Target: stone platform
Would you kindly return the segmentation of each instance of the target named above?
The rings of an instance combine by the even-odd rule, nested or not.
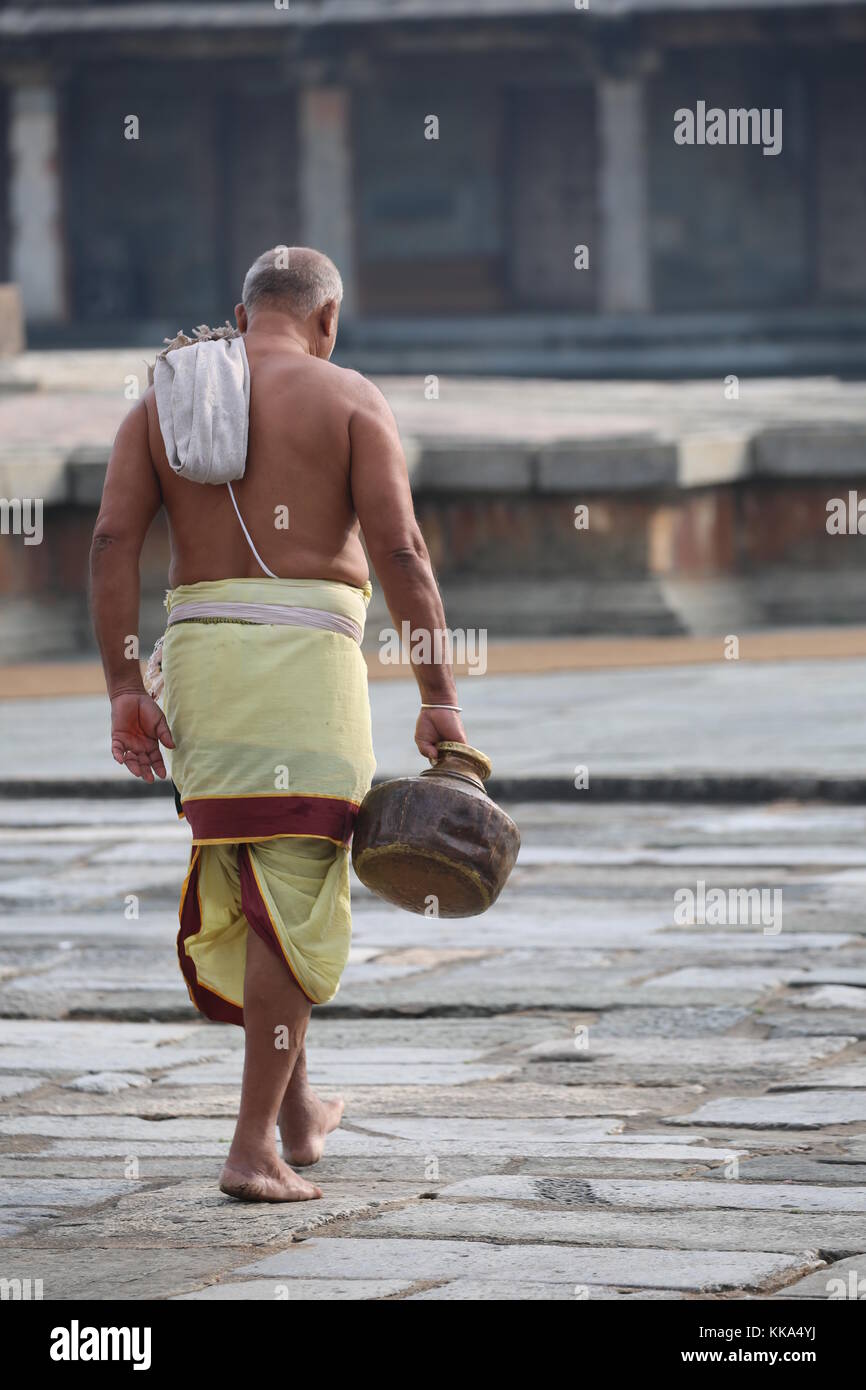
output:
[[[380,379],[402,429],[418,512],[455,628],[484,628],[495,638],[525,635],[728,633],[784,624],[860,622],[865,549],[854,516],[854,534],[829,534],[827,505],[832,498],[866,497],[866,401],[861,386],[832,379],[741,379],[735,399],[725,380],[684,382],[600,382],[448,378],[431,381],[422,375]],[[0,398],[0,497],[44,499],[44,542],[30,547],[16,534],[0,537],[0,661],[22,661],[92,650],[84,586],[89,540],[114,431],[145,380],[145,361],[157,349],[29,353],[0,365],[7,392]],[[167,536],[161,520],[154,527],[143,556],[144,632],[159,624],[167,563]],[[381,600],[371,611],[371,621],[387,621]]]

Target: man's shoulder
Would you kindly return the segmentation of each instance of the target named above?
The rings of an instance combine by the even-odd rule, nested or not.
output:
[[[271,380],[280,379],[289,382],[304,382],[304,389],[339,391],[345,398],[361,397],[376,389],[362,374],[350,368],[340,366],[332,361],[312,356],[304,356],[294,353],[277,354],[273,353],[250,359],[250,370],[252,381],[261,372]]]
[[[383,416],[390,413],[390,409],[382,392],[376,384],[357,370],[333,366],[334,370],[341,373],[340,383],[353,414],[359,412],[365,415]]]
[[[312,359],[320,369],[324,369],[324,373],[348,395],[358,399],[367,399],[380,394],[378,390],[370,380],[357,370],[339,365],[330,360]]]
[[[320,392],[321,398],[345,411],[350,420],[357,415],[369,417],[386,415],[390,412],[385,397],[376,385],[359,371],[327,360],[313,358],[307,360],[304,369],[307,374],[311,390]]]

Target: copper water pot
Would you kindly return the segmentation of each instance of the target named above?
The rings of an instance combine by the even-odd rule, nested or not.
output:
[[[416,913],[447,918],[480,915],[497,899],[513,868],[520,845],[519,831],[513,821],[487,794],[483,783],[491,774],[491,763],[484,754],[459,742],[439,742],[437,763],[419,774],[382,783],[372,788],[361,805],[354,832],[352,858],[357,877],[374,893],[399,906]]]

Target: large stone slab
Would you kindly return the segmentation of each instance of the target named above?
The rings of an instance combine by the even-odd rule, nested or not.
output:
[[[195,1180],[125,1195],[112,1206],[94,1214],[68,1215],[54,1222],[44,1238],[56,1245],[133,1245],[139,1249],[208,1246],[254,1247],[291,1239],[295,1234],[313,1231],[334,1221],[371,1213],[386,1202],[417,1196],[422,1186],[368,1183],[356,1186],[333,1182],[324,1198],[306,1202],[279,1204],[252,1204],[235,1201],[219,1192],[216,1181],[206,1182]],[[39,1236],[32,1236],[32,1244],[38,1244]]]
[[[82,1207],[93,1206],[112,1198],[127,1194],[139,1184],[128,1180],[79,1177],[69,1178],[48,1177],[16,1178],[5,1178],[0,1187],[0,1207]]]
[[[866,1057],[861,1056],[857,1059],[832,1066],[812,1069],[800,1078],[795,1077],[770,1087],[770,1091],[816,1089],[858,1089],[866,1087]]]
[[[394,1114],[439,1115],[477,1117],[480,1113],[490,1118],[514,1114],[519,1104],[522,1117],[617,1117],[658,1116],[688,1109],[703,1089],[697,1086],[656,1087],[548,1085],[543,1087],[515,1081],[506,1085],[487,1084],[463,1088],[452,1093],[439,1091],[436,1102],[425,1106],[423,1087],[414,1093],[411,1087],[394,1088],[391,1097],[385,1089],[362,1088],[354,1092],[353,1116],[359,1119],[366,1114],[385,1115]],[[340,1085],[339,1090],[346,1095],[346,1088]]]
[[[678,476],[678,460],[676,444],[652,434],[635,434],[607,440],[563,439],[544,446],[538,452],[538,486],[544,492],[580,494],[581,490],[590,493],[638,490],[661,486],[675,486]]]
[[[578,950],[542,951],[514,950],[490,960],[404,977],[373,986],[351,981],[339,992],[340,1008],[352,1007],[373,1010],[440,1010],[445,1003],[450,1011],[501,1013],[519,1009],[552,1008],[577,1010],[607,1008],[630,1002],[633,972],[622,968],[601,969]]]
[[[507,1156],[498,1161],[488,1156],[438,1155],[435,1169],[427,1165],[419,1155],[394,1157],[380,1154],[336,1157],[327,1153],[315,1168],[315,1181],[326,1190],[335,1182],[341,1184],[341,1191],[350,1183],[355,1191],[362,1184],[394,1183],[430,1190],[465,1177],[507,1170],[515,1161]],[[167,1185],[169,1180],[203,1180],[215,1190],[221,1166],[219,1156],[194,1156],[185,1152],[179,1156],[175,1147],[169,1155],[137,1155],[139,1179],[151,1185]],[[14,1178],[33,1176],[65,1177],[70,1169],[69,1157],[28,1153],[0,1155],[0,1176]],[[126,1161],[124,1157],[78,1156],[75,1160],[75,1173],[91,1178],[102,1177],[118,1181],[124,1174]],[[609,1159],[604,1170],[631,1177],[630,1164],[634,1164],[638,1176],[646,1176],[648,1164],[626,1159],[626,1172]],[[679,1171],[688,1165],[689,1148],[685,1148],[685,1161],[670,1165],[671,1171]],[[554,1161],[556,1170],[570,1171],[570,1160],[560,1159]],[[534,1168],[542,1172],[545,1159],[533,1159]],[[596,1160],[585,1160],[592,1163],[593,1176],[599,1170]],[[652,1172],[660,1171],[658,1163],[651,1163]]]
[[[580,1115],[586,1107],[575,1101],[576,1089],[569,1086],[546,1086],[517,1081],[506,1084],[495,1082],[455,1085],[383,1086],[319,1086],[323,1094],[342,1094],[346,1102],[346,1123],[365,1122],[378,1116],[397,1115],[498,1118],[513,1116],[517,1105],[524,1119],[554,1117],[566,1118]],[[77,1094],[64,1085],[57,1089],[42,1088],[37,1095],[18,1097],[15,1108],[16,1114],[65,1115],[97,1114],[133,1115],[153,1119],[188,1116],[235,1118],[238,1109],[239,1085],[174,1087],[166,1077],[166,1085],[145,1085],[129,1092]],[[686,1102],[691,1106],[694,1097],[687,1095]]]
[[[861,1301],[866,1299],[866,1253],[860,1253],[827,1266],[784,1288],[777,1297],[848,1301]]]
[[[705,1087],[712,1083],[733,1086],[735,1078],[758,1082],[804,1074],[810,1079],[815,1073],[808,1070],[814,1063],[845,1049],[853,1041],[850,1037],[767,1041],[755,1038],[727,1037],[722,1048],[717,1040],[684,1038],[654,1038],[649,1049],[645,1039],[596,1037],[596,1027],[589,1027],[586,1050],[562,1040],[534,1044],[529,1051],[530,1073],[551,1082],[589,1086],[600,1081],[650,1082],[655,1085],[700,1081]]]
[[[28,839],[24,842],[19,838],[5,839],[4,832],[0,830],[0,871],[4,877],[14,877],[17,866],[18,873],[22,867],[32,865],[39,869],[48,859],[53,860],[56,864],[73,862],[81,858],[81,846],[74,844],[55,844],[47,836],[44,840]],[[0,939],[6,936],[5,923],[0,932]]]
[[[101,1071],[80,1075],[62,1084],[67,1089],[90,1094],[110,1095],[123,1092],[131,1088],[145,1087],[151,1084],[149,1078],[138,1073],[109,1071]]]
[[[429,442],[421,448],[411,472],[413,488],[431,492],[511,492],[524,493],[530,490],[533,468],[533,451],[531,444],[515,441],[506,443],[475,440],[472,441]]]
[[[862,1041],[866,1036],[866,1011],[834,1008],[825,1010],[766,1009],[762,1014],[762,1023],[769,1027],[771,1038],[788,1038],[804,1036],[850,1036]]]
[[[42,1227],[49,1226],[62,1218],[64,1209],[27,1206],[15,1209],[9,1207],[0,1209],[0,1243],[17,1239],[29,1239]]]
[[[816,1129],[824,1126],[866,1122],[866,1090],[809,1090],[770,1094],[750,1098],[729,1097],[708,1102],[688,1116],[669,1116],[663,1122],[669,1124],[697,1124],[709,1126],[745,1126],[755,1128],[779,1128],[801,1130]]]
[[[499,1118],[513,1115],[517,1109],[523,1118],[544,1117],[653,1117],[689,1108],[702,1088],[693,1086],[665,1087],[593,1086],[577,1087],[570,1084],[537,1085],[516,1080],[506,1085],[487,1083],[450,1090],[412,1087],[339,1089],[351,1102],[352,1117],[363,1123],[363,1116],[405,1114]]]
[[[507,1076],[517,1071],[518,1067],[504,1060],[497,1064],[481,1063],[478,1053],[467,1050],[424,1047],[347,1049],[311,1046],[308,1062],[310,1080],[313,1087],[326,1086],[354,1087],[361,1086],[455,1086]],[[228,1054],[220,1061],[173,1069],[163,1080],[167,1085],[240,1084],[243,1065],[242,1053]]]
[[[381,951],[385,942],[393,950],[417,948],[421,939],[439,949],[457,949],[472,940],[479,947],[497,950],[526,948],[530,923],[532,949],[579,946],[582,950],[607,952],[615,948],[641,949],[651,935],[661,935],[664,927],[655,904],[645,906],[643,911],[596,896],[594,900],[576,902],[574,898],[544,893],[542,883],[534,886],[532,876],[523,871],[529,866],[522,863],[516,871],[521,891],[502,898],[473,926],[474,919],[438,919],[435,928],[435,939],[419,935],[418,919],[394,909],[386,913],[381,906],[367,906],[356,898],[353,925],[356,940]]]
[[[548,1212],[509,1206],[499,1201],[475,1205],[465,1202],[449,1204],[437,1199],[356,1223],[351,1230],[357,1236],[473,1240],[492,1240],[596,1246],[637,1246],[687,1250],[774,1251],[795,1254],[818,1249],[845,1257],[866,1243],[866,1217],[847,1213],[796,1214],[760,1211],[688,1210],[657,1212],[600,1209]]]
[[[86,1026],[94,1030],[93,1038],[82,1039],[55,1034],[49,1038],[37,1036],[31,1043],[22,1042],[11,1045],[0,1044],[0,1071],[26,1072],[44,1076],[98,1074],[106,1071],[130,1073],[156,1073],[186,1064],[198,1057],[203,1061],[219,1054],[219,1045],[215,1044],[211,1049],[183,1047],[167,1040],[161,1045],[119,1036],[112,1038],[110,1024],[91,1024]],[[62,1028],[73,1025],[57,1024]]]
[[[238,1113],[239,1087],[162,1087],[155,1084],[150,1076],[132,1073],[138,1083],[121,1089],[103,1089],[79,1088],[55,1077],[54,1084],[46,1082],[37,1095],[20,1097],[15,1105],[15,1115],[72,1116],[126,1115],[161,1121],[167,1118],[198,1117],[234,1119]]]
[[[220,1171],[220,1164],[213,1158],[196,1158],[186,1155],[181,1158],[171,1157],[138,1159],[138,1180],[153,1184],[170,1180],[200,1178],[215,1181]],[[0,1153],[0,1178],[37,1177],[66,1177],[71,1169],[69,1157],[29,1152]],[[121,1180],[129,1169],[124,1160],[114,1156],[80,1156],[75,1159],[74,1170],[77,1176]],[[454,1179],[472,1174],[468,1172],[454,1174]],[[493,1164],[488,1164],[489,1171],[494,1171]]]
[[[709,1142],[718,1147],[725,1146],[730,1154],[739,1149],[749,1153],[788,1156],[792,1154],[810,1152],[818,1141],[840,1148],[847,1142],[839,1131],[828,1131],[817,1134],[812,1130],[783,1129],[775,1130],[737,1126],[709,1127],[701,1133],[701,1142]],[[666,1126],[668,1121],[661,1119],[659,1123]]]
[[[684,1296],[681,1292],[672,1290],[565,1283],[534,1283],[523,1281],[512,1282],[461,1278],[407,1295],[405,1301],[579,1301],[590,1299],[594,1301],[643,1301],[675,1300]]]
[[[404,1016],[353,1018],[334,1014],[324,1009],[314,1011],[308,1032],[308,1052],[311,1063],[321,1056],[326,1048],[350,1058],[361,1048],[385,1048],[460,1049],[483,1056],[494,1049],[526,1047],[533,1042],[550,1036],[556,1026],[548,1014],[514,1014],[458,1017]],[[567,1022],[561,1025],[564,1037],[572,1032]]]
[[[51,915],[29,912],[5,913],[0,924],[0,941],[9,949],[17,949],[18,944],[24,940],[41,946],[57,944],[58,939],[75,946],[83,942],[93,945],[111,945],[121,950],[128,944],[129,924],[124,920],[119,920],[116,910],[95,913],[69,913],[64,915],[62,936],[58,938],[56,914]],[[149,912],[138,920],[139,940],[169,953],[177,935],[177,913],[168,910]]]
[[[593,1026],[587,1033],[587,1047],[578,1046],[573,1038],[548,1040],[532,1044],[526,1052],[530,1061],[562,1061],[584,1066],[589,1069],[598,1064],[623,1061],[630,1065],[651,1063],[661,1068],[678,1059],[689,1065],[703,1067],[716,1061],[720,1051],[719,1041],[700,1038],[657,1038],[653,1040],[649,1058],[645,1040],[602,1036],[597,1042]],[[790,1069],[808,1067],[845,1049],[853,1040],[849,1037],[771,1041],[759,1038],[732,1036],[725,1039],[723,1047],[725,1062],[733,1068],[754,1068],[762,1066],[771,1071],[783,1065]]]
[[[11,1074],[0,1074],[0,1099],[8,1100],[14,1097],[23,1095],[39,1088],[42,1084],[42,1079]]]
[[[409,1282],[391,1279],[353,1279],[349,1280],[331,1279],[284,1279],[266,1280],[255,1279],[215,1284],[193,1292],[175,1296],[177,1301],[323,1301],[364,1301],[387,1298],[404,1294],[412,1287]]]
[[[160,861],[133,867],[126,864],[76,867],[62,866],[55,872],[48,871],[40,875],[25,875],[0,882],[0,902],[11,907],[24,907],[28,905],[43,911],[52,907],[64,912],[81,908],[113,905],[122,919],[124,897],[132,892],[153,906],[169,900],[178,893],[182,882],[183,856],[177,855],[173,864]]]
[[[754,1182],[787,1183],[793,1186],[801,1184],[866,1187],[866,1162],[847,1161],[841,1154],[838,1161],[795,1153],[776,1156],[748,1156],[739,1166],[739,1182]],[[727,1181],[725,1164],[708,1170],[706,1176],[715,1181]]]
[[[797,987],[804,988],[812,984],[819,986],[829,986],[836,985],[857,988],[866,991],[866,969],[858,964],[847,965],[841,962],[838,953],[833,953],[829,959],[824,959],[809,970],[807,976]]]
[[[517,1169],[535,1177],[596,1179],[600,1175],[610,1178],[639,1179],[686,1176],[712,1176],[716,1167],[730,1161],[734,1150],[716,1149],[705,1151],[698,1146],[667,1150],[647,1146],[598,1146],[588,1151],[588,1157],[552,1158],[529,1156],[517,1163],[498,1169],[490,1164],[490,1172],[500,1171],[512,1173]],[[477,1171],[470,1176],[483,1176]]]
[[[174,1140],[179,1143],[206,1140],[218,1142],[231,1137],[232,1127],[226,1120],[195,1117],[163,1118],[157,1123],[126,1114],[79,1114],[66,1117],[33,1115],[23,1115],[0,1118],[0,1134],[79,1138],[117,1138],[133,1141],[137,1139],[148,1140],[159,1134],[164,1142]]]
[[[21,975],[4,988],[4,997],[29,988],[35,993],[40,987],[54,991],[69,991],[68,1007],[76,1007],[80,995],[114,989],[144,993],[165,990],[174,984],[179,973],[176,960],[163,950],[155,950],[149,945],[128,946],[123,950],[85,943],[60,953],[52,960],[50,969],[37,968],[27,975]]]
[[[743,1022],[750,1014],[745,1007],[731,1006],[720,1007],[710,1003],[698,1007],[694,1005],[647,1007],[644,999],[637,1006],[633,999],[627,1006],[611,1010],[601,1015],[592,1025],[591,1036],[595,1040],[619,1037],[628,1038],[716,1038]]]
[[[542,1123],[524,1120],[447,1118],[399,1116],[377,1118],[370,1128],[357,1122],[351,1130],[344,1125],[329,1138],[329,1152],[336,1154],[406,1153],[426,1156],[451,1153],[464,1154],[522,1155],[526,1153],[567,1154],[618,1131],[623,1125],[614,1119],[545,1119]],[[155,1122],[128,1115],[90,1115],[56,1116],[23,1115],[0,1119],[0,1135],[29,1137],[53,1141],[49,1146],[54,1153],[118,1152],[138,1154],[175,1152],[223,1153],[232,1139],[232,1121],[199,1117],[167,1118]]]
[[[224,1158],[229,1146],[234,1126],[232,1119],[214,1120],[197,1117],[163,1118],[157,1122],[126,1115],[75,1114],[71,1115],[27,1115],[0,1117],[0,1135],[13,1140],[16,1151],[48,1152],[73,1158],[78,1156],[115,1157],[124,1161],[118,1166],[121,1172],[127,1158],[164,1155]]]
[[[459,1119],[405,1116],[377,1118],[375,1141],[386,1139],[425,1153],[450,1152],[472,1154],[491,1152],[498,1156],[509,1153],[521,1155],[530,1151],[565,1154],[589,1142],[600,1142],[623,1128],[615,1119],[553,1118],[538,1122],[521,1119]],[[351,1139],[374,1139],[374,1134],[359,1120]],[[346,1137],[346,1131],[341,1129],[334,1137]]]
[[[770,1287],[801,1270],[806,1273],[821,1264],[816,1254],[787,1255],[771,1252],[702,1249],[700,1253],[656,1247],[642,1248],[577,1249],[539,1243],[514,1245],[477,1240],[355,1238],[351,1236],[307,1240],[234,1272],[243,1276],[340,1279],[403,1278],[413,1281],[463,1278],[510,1283],[520,1282],[658,1288],[704,1291]]]
[[[765,995],[775,990],[796,976],[796,966],[788,970],[783,967],[733,966],[720,967],[709,965],[702,967],[685,967],[643,981],[635,992],[637,1002],[642,1002],[645,996],[656,996],[667,1003],[681,1002],[685,1004],[717,1003],[746,1004],[756,1003]]]
[[[225,1051],[244,1047],[242,1031],[229,1025],[201,1023],[201,1015],[194,1015],[190,1022],[180,1023],[141,1022],[117,1020],[61,1021],[0,1019],[0,1048],[21,1049],[22,1057],[37,1051],[57,1052],[64,1060],[71,1054],[77,1058],[105,1055],[106,1051],[176,1047],[184,1049],[187,1060],[218,1055]],[[84,1062],[73,1062],[66,1070],[74,1069]]]
[[[804,1008],[814,1009],[851,1010],[866,1010],[866,990],[859,986],[843,984],[825,984],[812,987],[802,987],[792,996],[791,1003]]]
[[[658,1161],[675,1162],[684,1167],[696,1164],[727,1161],[738,1152],[733,1145],[728,1148],[714,1147],[692,1144],[677,1147],[666,1144],[663,1136],[643,1136],[626,1134],[619,1136],[611,1136],[606,1140],[575,1145],[569,1152],[568,1156],[557,1154],[549,1159],[550,1166],[566,1164],[570,1159],[591,1160],[598,1166],[603,1165],[606,1171],[608,1160],[630,1159],[645,1164]],[[532,1163],[539,1155],[525,1157],[525,1163]]]
[[[863,472],[864,438],[860,429],[841,423],[822,422],[808,426],[804,424],[767,426],[757,431],[752,440],[752,468],[760,476],[812,479],[824,471],[828,454],[832,452],[834,476],[860,477]]]
[[[493,1175],[462,1180],[441,1190],[440,1197],[540,1202],[566,1207],[593,1207],[598,1205],[660,1211],[719,1209],[815,1212],[866,1212],[866,1188],[821,1186],[789,1183],[741,1183],[733,1177],[724,1183],[698,1180],[674,1181],[659,1179],[636,1181],[595,1178],[587,1180],[552,1177],[543,1178],[526,1175]]]
[[[231,1137],[222,1141],[192,1140],[188,1142],[155,1140],[91,1139],[48,1139],[37,1136],[23,1136],[15,1142],[15,1151],[19,1153],[48,1154],[74,1160],[96,1158],[113,1159],[117,1161],[116,1171],[123,1171],[129,1159],[134,1158],[141,1163],[146,1159],[175,1158],[209,1159],[218,1165],[225,1161]]]
[[[558,1167],[572,1158],[606,1165],[608,1160],[634,1160],[642,1165],[658,1161],[675,1162],[680,1167],[724,1161],[744,1149],[738,1143],[720,1147],[675,1143],[673,1136],[658,1136],[650,1140],[628,1135],[601,1135],[592,1132],[563,1144],[543,1140],[532,1144],[513,1141],[510,1145],[495,1139],[435,1139],[443,1124],[462,1126],[464,1122],[430,1121],[434,1126],[427,1141],[342,1129],[329,1138],[329,1153],[322,1165],[338,1159],[347,1167],[334,1167],[333,1172],[375,1176],[389,1161],[402,1179],[415,1182],[435,1164],[447,1176],[464,1160],[473,1159],[483,1167],[494,1161],[519,1161],[529,1155],[536,1164],[547,1157]],[[113,1138],[68,1138],[23,1134],[14,1139],[15,1151],[22,1157],[36,1156],[56,1162],[99,1159],[109,1172],[123,1172],[131,1156],[137,1160],[142,1174],[185,1173],[187,1163],[196,1164],[196,1171],[216,1171],[228,1152],[230,1133],[224,1137],[179,1139]],[[203,1167],[205,1159],[210,1160],[209,1168]],[[230,1118],[226,1129],[234,1128]],[[332,1170],[322,1166],[323,1174]]]
[[[43,1299],[79,1302],[89,1300],[151,1301],[196,1289],[207,1279],[220,1277],[245,1257],[236,1249],[222,1249],[215,1245],[193,1249],[178,1246],[172,1249],[148,1249],[145,1257],[138,1248],[90,1247],[83,1245],[66,1248],[46,1243],[37,1247],[28,1244],[26,1237],[17,1242],[14,1248],[1,1251],[5,1277],[43,1281]]]

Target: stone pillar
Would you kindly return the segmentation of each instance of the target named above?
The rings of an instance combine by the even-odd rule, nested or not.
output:
[[[341,272],[344,288],[343,312],[350,316],[356,309],[355,240],[352,188],[351,94],[347,88],[334,86],[308,86],[301,89],[299,129],[299,175],[302,237],[304,243],[324,252],[334,260]]]
[[[599,149],[600,313],[648,313],[652,309],[648,201],[648,149],[645,86],[642,77],[604,76],[600,78],[597,89],[597,108]]]
[[[9,145],[10,179],[9,198],[11,279],[19,286],[25,317],[30,323],[47,323],[62,321],[66,316],[66,296],[62,231],[62,209],[57,96],[55,88],[49,82],[34,81],[12,85],[9,94]]]

